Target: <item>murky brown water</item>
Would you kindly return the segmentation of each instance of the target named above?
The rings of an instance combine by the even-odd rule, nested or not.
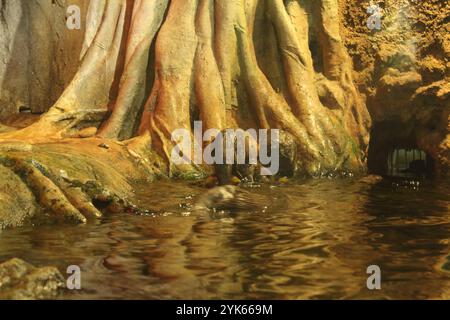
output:
[[[30,227],[0,232],[0,262],[15,256],[37,265],[55,265],[64,273],[68,265],[79,265],[82,270],[82,291],[64,293],[60,298],[201,299],[217,298],[227,299],[408,298],[450,298],[450,257],[450,238],[449,185],[422,185],[418,188],[393,187],[391,181],[374,186],[350,180],[311,181],[274,187],[265,186],[252,191],[265,195],[271,207],[265,212],[242,212],[220,218],[211,218],[208,214],[189,213],[187,206],[203,189],[179,183],[160,183],[140,188],[139,198],[143,205],[165,214],[153,216],[132,216],[126,214],[106,217],[101,221],[82,226],[51,226]],[[382,291],[369,291],[366,287],[366,268],[373,264],[379,265],[382,272]]]

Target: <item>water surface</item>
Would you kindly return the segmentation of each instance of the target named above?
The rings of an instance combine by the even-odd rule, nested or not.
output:
[[[18,257],[38,266],[54,265],[64,273],[68,265],[79,265],[82,270],[82,291],[61,293],[60,298],[91,299],[313,299],[373,298],[450,299],[450,238],[449,185],[430,182],[408,187],[398,186],[389,180],[377,185],[370,185],[354,180],[338,180],[318,180],[252,188],[251,191],[265,196],[268,209],[255,208],[255,212],[232,212],[219,217],[212,217],[208,214],[190,211],[194,199],[205,190],[185,183],[159,183],[139,187],[137,193],[138,203],[158,214],[139,216],[127,214],[111,215],[82,226],[59,225],[28,227],[0,232],[0,261]],[[366,288],[366,270],[369,265],[379,265],[382,272],[382,290],[371,291]]]

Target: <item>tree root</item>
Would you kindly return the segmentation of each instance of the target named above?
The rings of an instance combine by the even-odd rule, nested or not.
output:
[[[59,221],[74,223],[85,223],[90,219],[100,218],[103,215],[99,208],[106,212],[137,212],[137,207],[126,200],[111,192],[102,186],[97,181],[90,180],[83,182],[74,179],[70,179],[64,171],[61,171],[59,176],[54,174],[40,163],[35,160],[30,161],[18,158],[10,157],[1,157],[0,164],[10,169],[21,178],[34,195],[39,205],[53,218]]]
[[[98,132],[101,137],[122,140],[150,132],[152,140],[151,148],[159,153],[168,165],[171,176],[202,172],[202,167],[191,165],[176,165],[171,162],[171,152],[176,142],[171,140],[173,130],[184,129],[192,132],[194,121],[202,120],[204,130],[234,128],[283,129],[295,138],[298,154],[297,174],[307,176],[321,175],[339,171],[364,172],[370,125],[370,117],[352,79],[353,66],[340,35],[339,6],[338,0],[297,1],[269,0],[159,0],[149,1],[103,0],[90,6],[85,41],[79,70],[58,101],[38,123],[18,133],[5,134],[7,138],[25,138],[35,140],[37,130],[46,138],[61,137],[61,130],[72,134],[87,127],[100,127]],[[80,196],[76,191],[66,191],[65,196],[71,203]],[[90,206],[82,206],[84,212],[97,214]],[[321,57],[314,60],[313,42]],[[103,12],[102,20],[95,10]],[[271,53],[263,51],[270,47]],[[264,34],[269,29],[270,37]]]

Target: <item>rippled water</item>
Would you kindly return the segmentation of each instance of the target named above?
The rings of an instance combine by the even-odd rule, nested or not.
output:
[[[180,183],[159,183],[139,188],[137,197],[142,205],[160,213],[156,215],[136,216],[125,214],[105,217],[100,221],[82,226],[50,226],[28,227],[0,232],[0,262],[16,256],[39,266],[54,265],[64,273],[68,265],[79,265],[82,270],[82,291],[62,293],[61,298],[193,299],[234,299],[405,298],[450,299],[450,240],[449,184],[422,183],[418,188],[397,186],[388,181],[375,186],[351,180],[317,180],[279,186],[264,186],[250,190],[265,196],[269,208],[263,212],[235,212],[217,219],[200,212],[189,212],[189,205],[204,189]],[[382,290],[370,292],[366,286],[366,267],[374,264],[380,266],[382,273]]]

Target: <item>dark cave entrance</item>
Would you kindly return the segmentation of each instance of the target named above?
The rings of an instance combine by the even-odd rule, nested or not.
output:
[[[399,122],[393,121],[389,122],[375,123],[371,132],[371,139],[369,147],[368,164],[369,173],[383,176],[407,178],[430,178],[433,176],[434,160],[424,151],[417,147],[415,132],[412,128],[407,128]]]

